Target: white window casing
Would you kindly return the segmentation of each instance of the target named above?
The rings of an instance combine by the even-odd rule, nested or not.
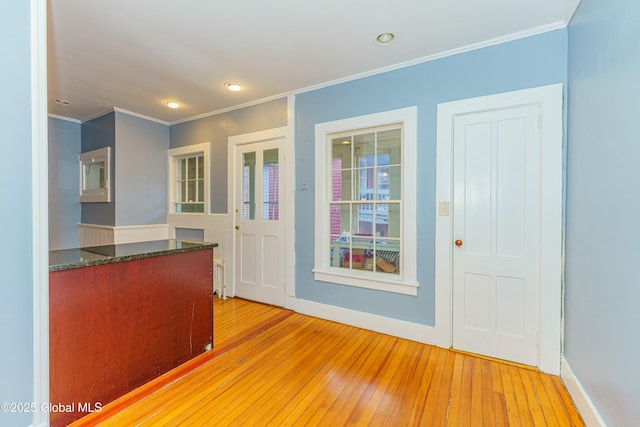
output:
[[[314,242],[315,252],[313,273],[315,280],[410,295],[417,295],[417,269],[416,202],[417,192],[416,188],[417,158],[417,106],[322,123],[315,124],[315,237]],[[388,274],[350,268],[341,268],[331,265],[330,252],[330,206],[331,200],[330,191],[332,179],[331,168],[331,146],[329,139],[340,133],[358,133],[386,126],[396,126],[402,128],[401,165],[400,236],[399,240],[400,250],[400,263],[399,274]]]
[[[168,210],[169,214],[189,215],[200,215],[210,213],[210,142],[169,149],[167,157],[168,177]],[[183,158],[202,156],[204,161],[204,175],[202,184],[203,186],[203,212],[176,212],[176,204],[183,202],[177,199],[177,186],[178,178],[176,170],[177,162]]]

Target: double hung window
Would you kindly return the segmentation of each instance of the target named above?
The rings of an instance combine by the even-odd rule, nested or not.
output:
[[[173,149],[169,150],[169,156],[170,202],[170,213],[209,213],[209,170],[208,166],[209,158],[209,144],[205,143]]]
[[[315,276],[318,280],[411,294],[416,293],[415,236],[415,160],[416,140],[415,107],[401,110],[316,125],[316,154],[319,159],[316,174],[316,241]]]

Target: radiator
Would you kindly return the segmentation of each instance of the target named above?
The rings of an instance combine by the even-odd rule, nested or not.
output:
[[[217,295],[219,299],[225,300],[227,299],[226,294],[226,265],[227,259],[214,259],[214,290]]]

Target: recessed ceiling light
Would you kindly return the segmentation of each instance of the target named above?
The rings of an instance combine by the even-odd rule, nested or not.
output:
[[[386,45],[390,43],[395,39],[395,35],[391,33],[383,33],[379,35],[378,35],[376,39],[379,44],[382,45]]]
[[[70,101],[63,99],[55,99],[54,102],[59,105],[64,106],[68,106],[72,103]]]
[[[241,82],[233,81],[229,81],[231,82],[226,82],[225,85],[226,88],[231,91],[239,91],[243,89],[245,87],[244,86]]]
[[[175,102],[167,102],[166,104],[169,108],[176,109],[180,107],[180,104],[179,104]]]

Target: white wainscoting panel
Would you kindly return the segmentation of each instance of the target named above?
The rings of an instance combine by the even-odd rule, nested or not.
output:
[[[223,291],[225,296],[235,296],[235,291],[232,286],[233,282],[233,258],[232,243],[233,233],[231,233],[230,216],[226,214],[180,214],[170,213],[168,216],[169,234],[171,238],[175,237],[175,229],[179,228],[204,230],[204,240],[207,242],[217,243],[218,247],[214,249],[214,254],[215,262],[220,266],[224,265],[224,282],[227,287]]]
[[[171,227],[167,224],[158,224],[127,226],[108,226],[92,224],[79,224],[79,247],[85,247],[128,243],[145,241],[160,240],[172,238],[172,232]]]
[[[114,228],[114,241],[116,244],[137,242],[159,240],[171,238],[171,227],[167,224],[149,224],[151,225],[118,226]]]
[[[79,247],[86,247],[106,245],[110,245],[114,243],[114,226],[108,226],[92,224],[79,224]]]

